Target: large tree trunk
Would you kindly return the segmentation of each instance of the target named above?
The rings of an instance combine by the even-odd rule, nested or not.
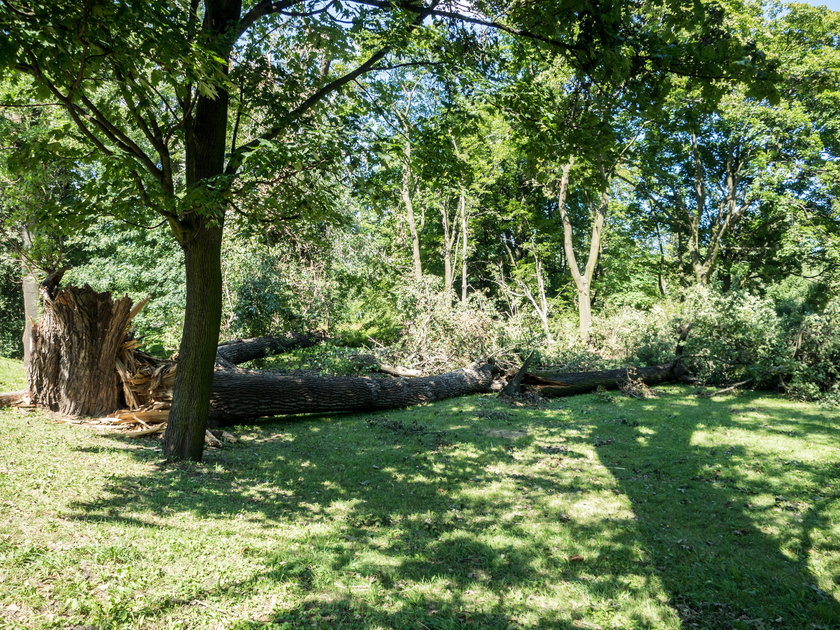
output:
[[[210,416],[213,421],[223,424],[263,417],[299,413],[368,411],[399,408],[470,394],[489,392],[497,369],[493,364],[486,363],[479,366],[465,368],[434,376],[414,378],[385,378],[302,375],[284,375],[270,372],[217,370],[214,376]]]
[[[170,218],[170,224],[185,254],[186,302],[184,325],[179,351],[179,364],[169,422],[164,439],[164,454],[169,458],[201,461],[209,407],[209,401],[221,319],[222,301],[221,246],[224,221],[225,203],[218,189],[218,178],[224,174],[229,102],[229,95],[224,82],[216,86],[216,94],[198,95],[193,115],[187,119],[185,127],[185,175],[187,187],[197,193],[202,202],[185,215]],[[224,61],[220,70],[226,74],[241,10],[241,0],[205,0],[202,29],[211,48]]]
[[[32,248],[32,235],[25,225],[22,230],[22,237],[24,253],[22,257],[22,288],[24,308],[24,328],[22,338],[24,368],[28,370],[32,351],[32,331],[33,323],[38,317],[38,284],[32,264],[27,260],[26,252]]]
[[[522,380],[523,385],[531,387],[541,395],[547,397],[558,397],[575,395],[596,391],[599,387],[605,389],[618,389],[629,381],[640,381],[648,385],[678,381],[687,373],[680,361],[675,361],[656,366],[572,373],[560,373],[542,372],[526,374]]]
[[[99,293],[88,287],[67,287],[57,291],[49,285],[42,289],[43,303],[43,316],[33,327],[31,353],[28,374],[31,397],[36,404],[68,416],[99,415],[108,413],[121,406],[119,382],[115,366],[133,314],[131,301],[127,296],[114,301],[109,293]]]
[[[218,425],[251,420],[268,416],[320,412],[350,412],[399,408],[468,394],[489,392],[500,370],[491,362],[432,376],[424,377],[383,378],[338,376],[326,376],[310,373],[287,374],[269,371],[218,368],[213,375],[212,394],[209,413],[211,423]],[[144,408],[165,409],[172,397],[172,384],[182,365],[171,362],[150,361],[144,356],[138,364],[138,369],[128,377],[126,385],[132,392],[130,398]]]

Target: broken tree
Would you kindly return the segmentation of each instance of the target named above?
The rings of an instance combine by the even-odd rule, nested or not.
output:
[[[286,344],[280,339],[273,343],[264,338],[236,341],[237,353],[227,351],[235,344],[219,345],[219,354],[227,365],[221,364],[214,373],[209,420],[216,425],[248,420],[261,417],[302,413],[367,411],[397,408],[476,393],[489,392],[499,371],[492,361],[436,375],[424,377],[378,378],[373,377],[329,376],[304,372],[290,374],[268,371],[238,369],[230,358],[245,360],[260,348],[263,357],[266,347],[288,348],[289,336]],[[159,361],[135,351],[136,362],[124,383],[128,405],[143,408],[156,405],[159,409],[170,402],[178,363]],[[307,339],[306,335],[295,335],[297,339]]]
[[[60,272],[49,277],[41,285],[43,308],[42,316],[32,329],[32,344],[28,371],[29,389],[33,403],[68,416],[97,415],[112,411],[120,404],[117,364],[129,324],[145,302],[132,309],[132,302],[127,296],[114,301],[110,294],[97,292],[87,286],[55,289],[61,276]]]
[[[138,350],[139,342],[130,337],[128,327],[143,303],[133,308],[128,296],[114,301],[108,293],[99,293],[87,287],[56,290],[57,279],[43,287],[44,315],[35,327],[33,352],[29,376],[32,402],[69,416],[109,414],[122,407],[141,411],[162,426],[168,415],[178,370],[182,368],[177,361],[157,359]],[[490,361],[440,374],[420,377],[330,376],[308,372],[288,373],[242,369],[238,365],[253,359],[318,343],[320,335],[289,333],[283,336],[238,340],[218,345],[212,384],[210,418],[217,425],[287,414],[368,411],[398,408],[464,395],[490,392],[501,371]],[[677,380],[685,373],[679,360],[659,366],[579,373],[526,373],[527,365],[513,378],[512,389],[529,388],[546,397],[586,393],[600,388],[617,388],[631,380],[652,384]]]
[[[29,372],[30,394],[36,404],[68,416],[105,415],[122,407],[164,410],[171,404],[178,362],[157,359],[138,350],[138,341],[130,339],[128,326],[144,303],[133,308],[128,296],[114,301],[109,293],[99,293],[86,286],[56,289],[60,274],[43,286],[44,314],[35,327],[33,353]],[[326,376],[314,374],[286,374],[237,368],[238,364],[261,357],[315,344],[321,339],[318,335],[290,333],[284,336],[239,340],[220,344],[217,349],[217,365],[213,379],[211,417],[215,423],[239,421],[274,415],[326,411],[342,412],[396,408],[489,390],[498,371],[491,362],[438,375],[419,378],[387,378]]]

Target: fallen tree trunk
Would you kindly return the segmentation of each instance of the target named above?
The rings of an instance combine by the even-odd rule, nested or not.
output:
[[[29,390],[22,390],[14,392],[8,392],[0,393],[0,407],[4,407],[14,405],[25,402],[28,398],[29,394]]]
[[[525,374],[522,379],[522,384],[530,387],[545,397],[561,397],[593,392],[599,388],[608,389],[617,389],[635,381],[650,385],[678,381],[685,375],[685,370],[680,361],[676,360],[671,362],[657,366],[571,373],[547,373],[541,372]]]
[[[270,336],[246,339],[239,339],[219,344],[217,351],[217,362],[226,367],[231,365],[235,366],[248,361],[272,355],[284,353],[294,349],[312,347],[321,341],[322,337],[316,334],[291,332],[281,336]]]
[[[126,339],[128,326],[143,304],[132,307],[128,297],[115,301],[106,293],[98,293],[87,287],[55,290],[57,281],[44,284],[45,314],[35,331],[36,348],[29,373],[33,402],[68,415],[103,415],[124,406],[153,415],[158,426],[163,425],[171,399],[178,362],[159,360],[138,350],[139,341]],[[317,335],[293,333],[280,337],[267,337],[223,343],[216,352],[221,366],[214,374],[210,414],[213,424],[226,424],[270,416],[319,412],[356,412],[400,408],[464,395],[490,392],[499,369],[491,362],[432,376],[384,378],[288,374],[238,369],[236,365],[256,358],[318,343]],[[655,384],[679,379],[685,372],[678,360],[661,366],[581,373],[554,374],[548,373],[526,374],[527,364],[513,380],[520,378],[523,386],[536,389],[542,396],[563,396],[593,391],[599,387],[610,389],[629,383]],[[417,374],[409,369],[378,365],[393,375]]]
[[[490,362],[433,376],[414,378],[384,378],[287,374],[266,371],[217,369],[214,375],[210,409],[210,425],[219,426],[271,416],[321,412],[357,412],[400,408],[464,395],[489,392],[500,370]],[[150,373],[136,377],[130,384],[134,398],[143,402],[144,411],[134,414],[129,410],[116,415],[130,419],[137,416],[159,423],[166,421],[168,403],[171,399],[176,364],[169,362],[156,366],[146,366]]]
[[[214,375],[210,414],[211,423],[221,425],[270,416],[319,412],[340,412],[369,411],[400,408],[470,394],[489,392],[498,369],[491,362],[434,376],[415,378],[383,378],[305,375],[287,375],[269,372],[217,370]],[[152,393],[152,399],[163,400],[171,396],[168,392],[157,391]]]

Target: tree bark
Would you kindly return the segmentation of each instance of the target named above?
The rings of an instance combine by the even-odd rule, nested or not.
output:
[[[217,361],[221,358],[221,362],[236,365],[252,360],[272,355],[284,353],[294,349],[311,347],[315,345],[322,339],[318,336],[306,333],[290,332],[282,336],[272,336],[230,341],[219,344],[216,350]]]
[[[214,375],[210,417],[216,424],[228,424],[260,417],[300,413],[369,411],[398,408],[470,394],[489,392],[498,369],[493,364],[486,364],[457,370],[434,376],[414,378],[335,377],[306,375],[284,375],[270,372],[218,370]]]
[[[450,299],[454,285],[454,273],[453,262],[457,262],[457,250],[453,261],[453,249],[455,242],[455,232],[453,227],[450,223],[450,219],[447,201],[441,201],[441,212],[442,241],[443,255],[444,277],[444,295]],[[457,219],[457,209],[456,211],[456,221]]]
[[[33,343],[32,334],[33,324],[38,316],[38,284],[32,266],[25,255],[32,245],[32,235],[25,225],[22,229],[22,238],[24,254],[21,258],[22,272],[22,287],[24,310],[24,328],[22,337],[23,351],[23,361],[24,367],[28,372]]]
[[[186,276],[186,308],[171,411],[164,441],[164,453],[168,458],[201,460],[208,415],[221,317],[222,287],[221,264],[222,225],[212,227],[204,225],[200,227],[191,240],[184,244]]]
[[[461,239],[462,243],[461,250],[461,301],[465,303],[467,299],[468,287],[468,214],[466,199],[466,194],[463,184],[460,188],[459,203],[461,223]]]
[[[569,173],[574,162],[570,161],[562,170],[558,203],[563,228],[564,252],[576,287],[579,313],[579,329],[581,340],[585,343],[589,342],[592,323],[591,305],[591,283],[599,259],[603,227],[605,223],[608,201],[606,189],[602,189],[598,207],[595,210],[591,228],[589,252],[583,272],[580,271],[574,249],[572,225],[568,213],[566,205],[568,191]],[[606,186],[606,181],[602,184]]]
[[[119,382],[115,366],[133,314],[130,300],[127,296],[114,301],[109,293],[99,293],[86,286],[81,288],[69,287],[56,291],[47,285],[42,291],[44,309],[42,318],[33,326],[33,344],[28,373],[30,391],[33,401],[39,405],[68,416],[100,415],[111,412],[121,406]]]
[[[568,373],[559,373],[541,372],[525,374],[521,382],[533,388],[541,395],[547,397],[561,397],[587,393],[595,391],[600,387],[606,389],[618,389],[630,378],[641,381],[648,385],[677,381],[687,373],[679,360],[664,364],[655,366],[586,372]]]
[[[218,83],[215,96],[198,94],[193,117],[186,119],[185,174],[187,187],[196,192],[201,202],[187,214],[170,219],[170,225],[185,254],[186,307],[172,407],[164,440],[164,453],[168,458],[201,460],[207,421],[222,309],[221,245],[224,221],[225,205],[216,180],[224,174],[229,102],[229,95],[224,83]],[[229,59],[241,13],[241,0],[206,0],[202,29],[214,50],[223,61],[222,72],[227,73]]]
[[[422,278],[422,263],[420,249],[420,241],[416,223],[412,195],[411,197],[410,165],[411,145],[407,140],[405,146],[406,162],[403,168],[403,172],[401,194],[406,210],[406,217],[409,229],[412,251],[412,261],[415,280],[419,282]]]

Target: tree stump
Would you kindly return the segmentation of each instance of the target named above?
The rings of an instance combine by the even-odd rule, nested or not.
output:
[[[113,301],[109,292],[98,293],[86,285],[82,288],[69,286],[57,291],[50,283],[42,285],[43,312],[40,320],[33,326],[31,355],[28,374],[31,397],[36,404],[68,416],[102,415],[124,406],[118,374],[115,367],[120,350],[126,339],[128,325],[136,312],[127,296]]]

